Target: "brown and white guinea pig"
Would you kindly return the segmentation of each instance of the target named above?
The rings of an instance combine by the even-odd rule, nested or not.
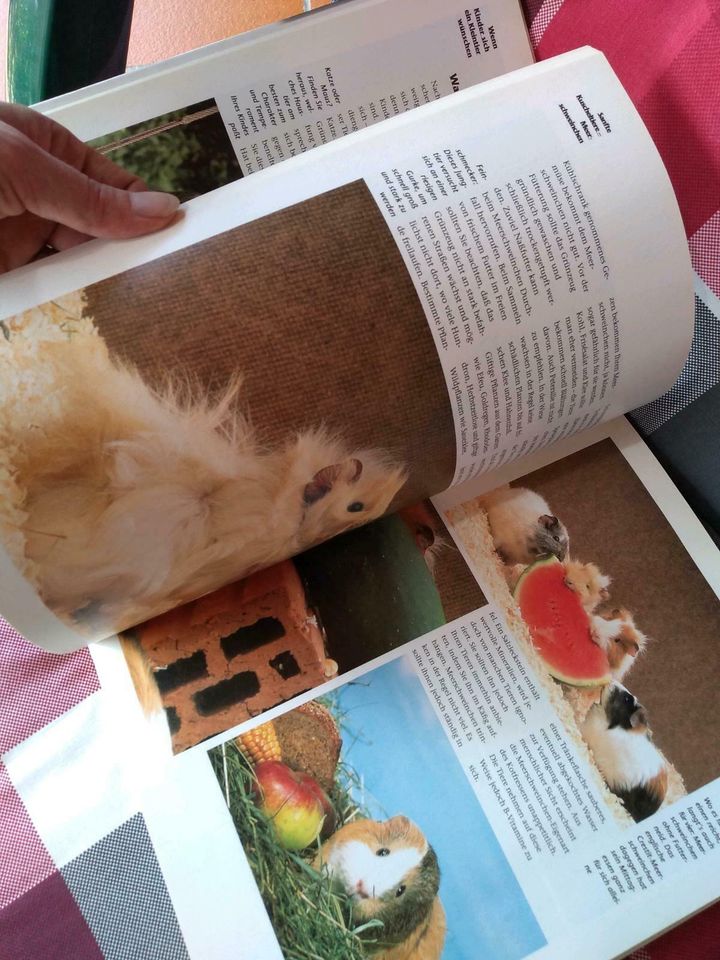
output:
[[[595,563],[585,563],[567,558],[564,564],[565,572],[564,583],[578,595],[585,610],[589,613],[593,613],[598,606],[609,598],[609,593],[608,589],[612,581],[610,577],[602,573]]]
[[[442,522],[428,501],[422,501],[397,511],[399,515],[409,529],[418,548],[422,554],[428,568],[432,574],[435,567],[437,556],[447,544],[444,534],[444,528]]]
[[[646,635],[637,628],[631,613],[623,608],[613,610],[610,614],[603,613],[592,616],[592,635],[594,640],[607,654],[612,676],[616,680],[621,680],[635,662],[638,655],[643,652],[648,642]]]
[[[665,760],[652,742],[645,710],[633,695],[621,684],[615,681],[607,685],[598,704],[591,707],[581,728],[582,735],[591,750],[598,768],[611,791],[618,796],[634,821],[640,821],[656,812],[662,804],[667,791],[668,774]]]
[[[239,405],[239,378],[217,402],[175,382],[156,392],[135,369],[116,362],[99,339],[92,349],[67,340],[43,344],[43,358],[55,384],[54,401],[30,429],[11,439],[19,451],[14,463],[15,477],[24,494],[26,557],[32,564],[41,597],[54,612],[79,626],[107,634],[150,617],[384,513],[405,481],[405,470],[378,451],[354,449],[322,429],[307,429],[271,451],[262,447]]]
[[[541,556],[552,555],[563,561],[569,551],[569,537],[567,529],[553,512],[542,496],[526,488],[505,486],[481,497],[479,503],[486,513],[496,552],[502,561],[508,565],[532,563]]]
[[[373,960],[440,960],[445,938],[446,924],[444,911],[439,896],[440,871],[437,856],[420,829],[404,815],[398,815],[382,822],[365,819],[346,824],[324,843],[313,865],[328,874],[335,885],[350,898],[353,922],[356,926],[371,920],[380,920],[383,927],[371,928],[367,936],[378,937],[379,945],[371,945]]]

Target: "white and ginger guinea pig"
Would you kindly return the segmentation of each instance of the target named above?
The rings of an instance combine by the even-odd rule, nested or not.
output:
[[[405,816],[399,815],[382,822],[366,819],[347,824],[336,832],[322,847],[315,861],[315,868],[326,872],[350,900],[354,926],[378,919],[383,926],[368,930],[368,936],[378,936],[378,949],[372,953],[374,960],[440,960],[446,928],[444,912],[438,895],[440,872],[437,856],[420,829]]]

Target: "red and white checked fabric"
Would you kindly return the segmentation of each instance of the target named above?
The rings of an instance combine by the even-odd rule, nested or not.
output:
[[[534,16],[528,21],[530,38],[534,48],[536,49],[545,31],[556,14],[564,2],[564,0],[544,0],[539,6]]]
[[[631,954],[628,960],[718,960],[720,956],[720,904],[715,904],[685,922],[649,944]]]
[[[720,298],[720,211],[718,211],[689,239],[689,243],[693,264],[698,274],[713,292]]]
[[[48,653],[27,642],[4,620],[0,617],[0,755],[5,753],[100,688],[92,659],[87,649],[66,655]]]
[[[10,779],[4,764],[0,763],[0,910],[9,904],[55,872],[55,865],[38,834],[28,814],[22,801]]]

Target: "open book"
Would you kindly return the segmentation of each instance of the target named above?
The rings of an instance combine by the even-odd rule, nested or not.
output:
[[[97,639],[92,656],[121,719],[133,718],[138,754],[159,768],[142,806],[191,957],[225,957],[241,942],[248,957],[410,960],[617,956],[717,897],[720,794],[715,715],[720,566],[712,541],[621,415],[662,393],[680,372],[692,335],[692,280],[683,228],[669,181],[647,132],[603,56],[587,48],[534,66],[518,8],[500,1],[479,7],[356,0],[312,18],[48,106],[48,111],[129,164],[151,162],[187,156],[185,217],[161,235],[120,243],[95,242],[3,277],[0,352],[0,612],[28,638],[58,653]],[[187,174],[212,169],[224,185],[210,192]],[[239,79],[220,86],[234,55]],[[259,71],[272,53],[277,72]]]

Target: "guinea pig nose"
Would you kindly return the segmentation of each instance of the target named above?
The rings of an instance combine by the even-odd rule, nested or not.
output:
[[[364,898],[368,898],[369,895],[364,885],[363,880],[358,880],[356,885],[355,892],[359,897]]]

